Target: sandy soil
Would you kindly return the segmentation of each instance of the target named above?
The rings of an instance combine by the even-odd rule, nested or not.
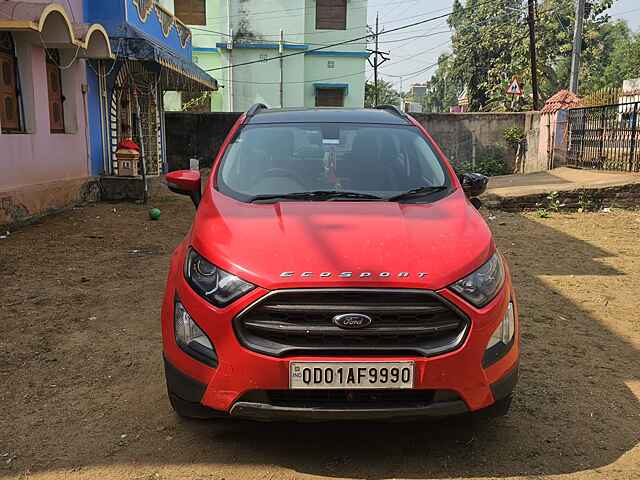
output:
[[[187,200],[175,198],[159,202],[164,214],[159,222],[150,222],[142,206],[102,204],[76,209],[12,233],[8,239],[0,239],[0,478],[71,479],[172,479],[423,478],[487,478],[640,479],[640,322],[637,297],[640,292],[640,214],[619,211],[603,214],[561,214],[549,219],[502,213],[489,217],[498,244],[510,259],[522,309],[523,335],[522,378],[510,417],[488,423],[448,422],[433,424],[349,424],[303,425],[183,421],[174,416],[166,399],[162,373],[159,311],[169,254],[189,226],[194,211]]]

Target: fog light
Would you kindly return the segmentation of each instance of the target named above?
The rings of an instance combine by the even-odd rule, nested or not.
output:
[[[210,340],[191,317],[182,304],[176,300],[174,307],[174,329],[176,342],[183,351],[201,362],[213,367],[217,367],[218,361],[216,352]]]
[[[510,301],[503,320],[493,333],[487,345],[483,360],[483,367],[486,368],[501,359],[511,349],[515,335],[515,316],[513,303]]]

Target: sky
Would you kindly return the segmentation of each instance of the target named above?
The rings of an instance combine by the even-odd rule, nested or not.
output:
[[[380,68],[381,78],[394,84],[396,88],[407,90],[411,84],[424,82],[433,74],[438,57],[443,53],[450,53],[450,35],[445,18],[397,32],[392,32],[381,37],[381,50],[390,52],[391,60]],[[368,24],[375,25],[376,13],[380,14],[380,25],[387,30],[422,20],[450,13],[453,0],[369,0],[368,13]],[[617,0],[613,8],[608,11],[612,17],[626,20],[634,31],[640,30],[640,9],[639,0]],[[367,77],[372,76],[372,69],[368,70]]]

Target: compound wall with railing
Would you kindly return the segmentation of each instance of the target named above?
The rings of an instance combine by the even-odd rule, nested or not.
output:
[[[569,135],[567,158],[567,164],[574,167],[603,170],[625,171],[636,172],[640,171],[640,154],[638,150],[640,138],[638,131],[638,114],[640,114],[640,102],[629,103],[574,109],[568,111]]]

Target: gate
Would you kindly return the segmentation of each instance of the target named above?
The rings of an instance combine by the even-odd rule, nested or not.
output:
[[[569,137],[567,156],[567,165],[582,168],[636,172],[640,171],[640,156],[638,149],[640,138],[638,134],[638,116],[640,112],[640,102],[572,109],[568,111],[569,129]]]

